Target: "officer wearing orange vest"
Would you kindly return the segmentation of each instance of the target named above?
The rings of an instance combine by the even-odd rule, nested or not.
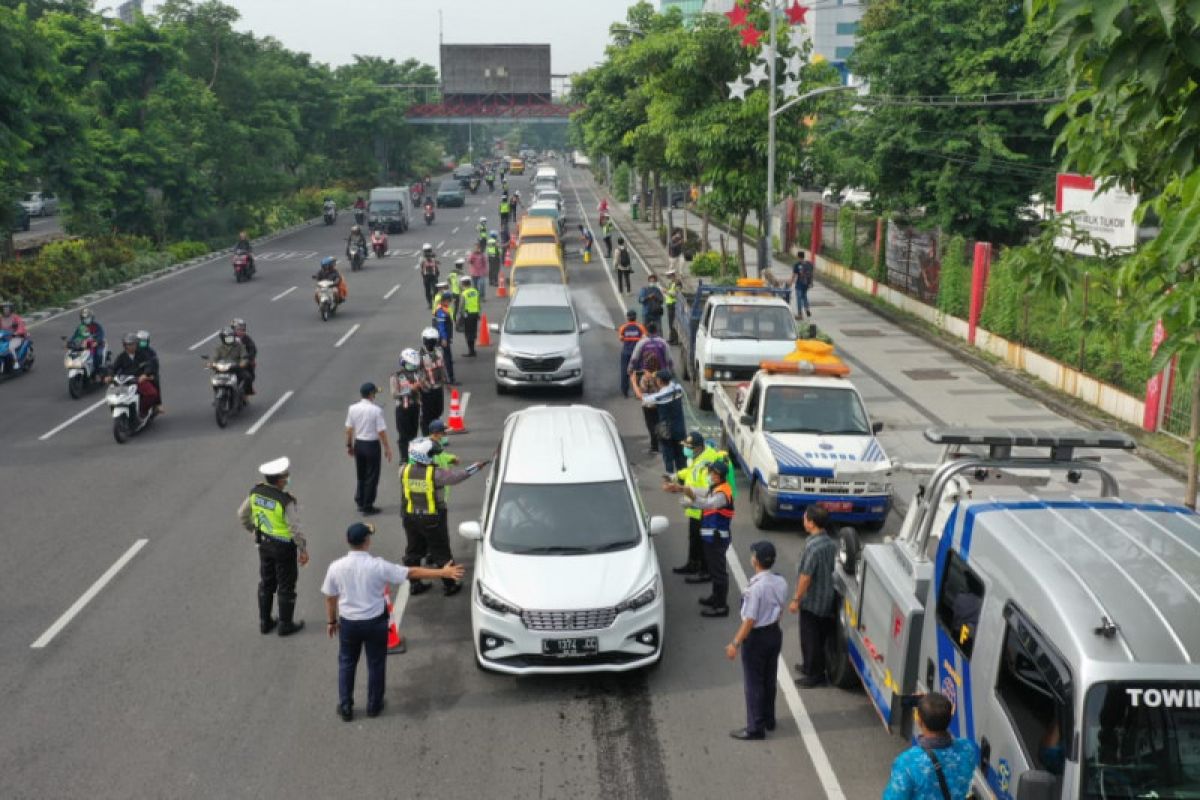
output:
[[[646,327],[637,322],[637,311],[631,308],[627,313],[627,322],[618,327],[617,332],[622,345],[620,360],[621,390],[624,397],[629,397],[630,389],[630,378],[628,372],[629,363],[634,349],[639,341],[647,335]]]

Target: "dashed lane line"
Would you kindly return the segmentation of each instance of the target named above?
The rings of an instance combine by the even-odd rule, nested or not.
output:
[[[334,347],[339,348],[355,334],[360,327],[360,323],[356,323],[335,343]]]
[[[297,289],[297,286],[293,286],[279,294],[271,298],[271,302],[277,301],[281,299]]]
[[[288,400],[293,396],[294,391],[288,390],[246,431],[246,435],[254,435],[283,405]]]
[[[84,608],[148,542],[148,539],[139,539],[98,579],[36,640],[31,645],[31,649],[41,649],[47,646]]]
[[[105,400],[101,399],[69,419],[39,437],[39,441],[45,441],[49,439],[59,432],[83,418],[101,406],[105,404]]]
[[[400,288],[400,284],[395,284],[389,291],[384,294],[382,299],[386,301],[390,299]]]
[[[205,344],[215,338],[221,331],[217,330],[205,337],[188,348],[189,352],[197,350]]]

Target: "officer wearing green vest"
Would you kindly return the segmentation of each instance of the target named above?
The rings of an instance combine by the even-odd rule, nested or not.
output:
[[[260,575],[258,594],[261,634],[268,634],[278,626],[278,636],[288,636],[303,628],[305,622],[293,620],[296,599],[295,588],[298,572],[297,562],[301,567],[309,562],[305,538],[300,529],[295,495],[288,493],[290,461],[283,457],[259,466],[264,480],[255,486],[239,508],[238,515],[242,526],[254,536],[259,551]],[[279,623],[271,616],[273,600],[278,593]]]
[[[403,562],[408,567],[420,566],[424,562],[427,566],[438,568],[454,563],[449,541],[448,518],[444,488],[463,482],[481,470],[488,462],[475,462],[462,469],[448,469],[437,466],[433,461],[434,444],[428,437],[411,441],[409,448],[409,462],[400,469],[402,496],[402,518],[407,541]],[[448,597],[458,593],[462,587],[461,581],[443,578],[443,594]],[[417,595],[429,590],[432,585],[422,580],[411,583],[411,595]]]
[[[486,248],[486,252],[488,263],[488,284],[494,287],[498,286],[499,276],[501,264],[501,250],[498,242],[496,236],[489,236]]]
[[[669,344],[679,344],[675,323],[676,311],[676,304],[683,289],[682,283],[675,269],[669,269],[666,274],[667,284],[664,296],[667,315],[668,339]]]
[[[455,315],[460,302],[460,296],[457,292],[453,291],[451,279],[449,279],[437,282],[437,290],[434,296],[430,314],[436,315],[443,298],[449,300],[451,317]],[[453,278],[454,273],[451,273],[451,278]],[[461,275],[458,282],[461,283]]]
[[[451,292],[457,295],[461,293],[461,283],[463,276],[463,271],[465,263],[464,259],[460,258],[455,261],[453,270],[448,277],[448,285]]]
[[[507,225],[508,223],[511,212],[511,205],[507,191],[505,191],[502,196],[500,201],[499,208],[500,221],[502,226]]]
[[[676,476],[680,484],[704,495],[709,486],[707,465],[717,461],[724,461],[730,464],[728,480],[732,489],[735,479],[732,465],[725,451],[720,451],[707,443],[700,431],[691,431],[683,442],[684,455],[688,460],[688,466],[677,472]],[[706,565],[700,533],[702,512],[697,508],[684,508],[688,521],[688,547],[686,564],[672,569],[674,573],[688,576],[685,582],[695,584],[710,582],[711,578]]]
[[[464,335],[468,348],[467,357],[476,357],[475,343],[478,332],[481,311],[479,290],[475,288],[471,277],[467,276],[462,279],[461,305],[460,311]]]

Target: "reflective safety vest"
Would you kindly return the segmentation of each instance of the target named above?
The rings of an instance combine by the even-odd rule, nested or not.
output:
[[[455,294],[461,293],[461,274],[456,271],[450,273],[447,280],[449,285],[450,291]]]
[[[292,496],[268,484],[258,484],[250,492],[251,517],[256,531],[266,537],[281,541],[289,542],[293,540],[293,534],[286,516],[287,506],[295,501]]]
[[[465,313],[470,314],[480,314],[480,298],[478,289],[471,287],[464,290],[462,294],[462,298],[464,306]]]
[[[499,259],[500,253],[499,246],[493,242],[489,242],[486,249],[486,253],[490,260],[492,258]]]
[[[632,346],[646,335],[646,329],[641,324],[634,321],[628,321],[618,328],[618,334],[620,341],[632,351]]]
[[[678,284],[672,283],[667,289],[665,293],[665,301],[666,305],[671,306],[676,304],[679,291],[680,288]]]
[[[425,465],[425,474],[423,479],[412,477],[412,471],[415,465],[418,469],[421,465],[410,463],[405,465],[401,473],[401,480],[405,504],[404,509],[404,515],[436,515],[437,511],[435,494],[434,467],[430,465]],[[424,507],[415,507],[413,496],[424,497]]]
[[[734,502],[730,485],[726,482],[712,488],[713,494],[720,493],[726,496],[727,502],[725,508],[713,509],[702,509],[701,535],[705,538],[717,538],[726,539],[730,538],[732,520],[734,516]]]
[[[693,455],[688,467],[677,471],[676,476],[683,481],[685,486],[698,490],[708,490],[708,465],[718,459],[723,455],[708,445],[702,452]],[[701,510],[694,508],[685,508],[685,515],[690,518],[698,519],[702,517]]]
[[[510,212],[510,205],[508,201],[501,201],[499,208],[499,214],[507,216]]]

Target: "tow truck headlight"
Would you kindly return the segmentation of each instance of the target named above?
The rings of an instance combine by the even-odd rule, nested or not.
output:
[[[510,614],[520,616],[521,610],[488,590],[482,582],[477,580],[476,585],[479,601],[485,608],[501,614]]]
[[[623,601],[616,606],[616,610],[618,614],[627,611],[632,611],[645,607],[654,601],[657,596],[657,590],[656,581],[652,582]]]
[[[798,476],[779,476],[779,488],[793,490],[798,490],[802,489],[802,478]]]
[[[780,484],[779,481],[779,477],[776,473],[772,473],[768,475],[767,483],[768,487],[774,489],[778,489]]]

